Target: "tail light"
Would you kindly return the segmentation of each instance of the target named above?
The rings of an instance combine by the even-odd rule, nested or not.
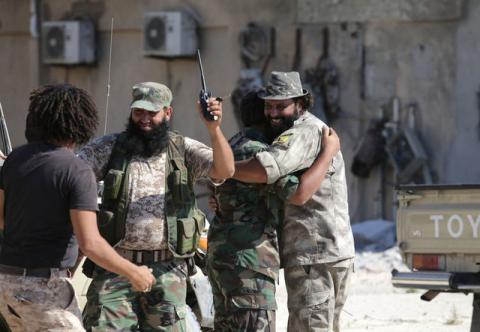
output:
[[[445,255],[422,254],[413,254],[412,261],[412,265],[413,269],[418,270],[433,270],[444,271],[446,268],[446,260]]]

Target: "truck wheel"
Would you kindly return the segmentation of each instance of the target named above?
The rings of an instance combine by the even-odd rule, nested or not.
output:
[[[470,332],[480,332],[480,293],[474,293],[473,301],[472,306],[473,304],[473,310],[472,314],[471,327]]]

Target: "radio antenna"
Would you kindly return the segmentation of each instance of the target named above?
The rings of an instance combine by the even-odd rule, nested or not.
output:
[[[106,101],[105,114],[104,133],[102,134],[106,135],[107,127],[108,114],[109,104],[110,89],[111,85],[110,86],[111,80],[111,69],[112,55],[113,35],[113,29],[114,19],[112,16],[111,23],[110,35],[109,56],[108,72],[107,89],[107,94]]]

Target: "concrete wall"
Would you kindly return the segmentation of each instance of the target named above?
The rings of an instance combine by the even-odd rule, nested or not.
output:
[[[258,21],[272,22],[278,18],[279,45],[285,44],[288,40],[289,31],[294,19],[294,5],[289,1],[265,1],[260,9],[253,1],[232,3],[216,0],[198,2],[192,1],[137,1],[134,6],[130,1],[72,1],[44,0],[42,8],[43,20],[71,19],[85,16],[95,19],[99,33],[98,66],[89,68],[44,68],[45,74],[42,78],[42,83],[53,82],[68,82],[85,88],[93,94],[101,111],[105,108],[108,71],[108,58],[111,18],[114,18],[111,83],[111,92],[107,131],[117,131],[123,128],[129,109],[131,86],[140,81],[160,81],[171,87],[174,97],[174,111],[173,126],[180,131],[203,141],[207,141],[207,134],[195,113],[195,103],[200,87],[197,63],[195,59],[174,59],[168,60],[143,56],[143,16],[145,12],[168,10],[184,10],[191,13],[199,22],[200,46],[208,88],[217,96],[228,96],[234,88],[240,66],[238,35],[250,19]],[[233,134],[238,128],[236,123],[228,119],[232,111],[229,103],[226,103],[224,129],[228,135]],[[284,66],[282,58],[288,58],[288,52],[280,51],[272,66]],[[287,10],[270,11],[280,7]],[[290,22],[286,26],[280,23]]]
[[[0,1],[0,98],[10,130],[11,139],[13,144],[18,144],[24,141],[24,123],[26,112],[28,105],[28,92],[38,84],[37,78],[38,74],[37,51],[37,42],[31,37],[30,26],[30,2],[25,0],[19,1],[6,1]]]
[[[429,158],[428,164],[434,180],[440,182],[446,182],[445,167],[451,140],[454,133],[455,63],[455,27],[453,23],[443,22],[439,23],[371,23],[365,25],[366,67],[366,98],[362,112],[367,119],[378,114],[378,107],[396,96],[400,99],[401,109],[401,118],[406,118],[405,110],[408,104],[415,104],[415,130],[421,140]],[[358,201],[364,208],[365,217],[377,214],[380,208],[378,204],[390,202],[390,194],[386,197],[379,197],[377,192],[372,196],[376,198],[373,205],[370,198],[372,188],[369,184],[377,182],[378,191],[382,188],[378,174],[371,177],[363,189],[366,195],[358,195],[363,198]],[[388,193],[392,191],[394,179],[391,173],[383,187]],[[386,217],[391,218],[391,210],[387,209]]]
[[[479,143],[477,96],[480,74],[478,55],[480,40],[476,33],[480,27],[480,5],[477,1],[447,0],[404,0],[395,2],[384,0],[333,0],[315,1],[303,0],[227,1],[215,0],[193,1],[166,1],[47,0],[39,1],[39,16],[43,21],[75,19],[87,17],[95,22],[98,33],[97,65],[93,66],[58,67],[39,64],[37,38],[31,34],[30,22],[31,0],[0,0],[0,96],[15,146],[23,143],[24,119],[29,91],[38,84],[67,82],[87,89],[94,97],[101,113],[102,123],[97,133],[102,135],[104,126],[108,71],[108,57],[111,19],[114,18],[111,84],[107,132],[121,131],[127,118],[131,87],[135,82],[152,80],[167,83],[174,93],[174,128],[189,136],[208,143],[207,134],[193,110],[200,85],[196,59],[164,59],[144,57],[142,28],[144,12],[166,10],[186,10],[198,20],[203,63],[209,88],[218,96],[229,95],[235,87],[242,65],[238,34],[252,21],[273,27],[276,33],[274,55],[265,71],[290,70],[294,65],[296,28],[302,30],[300,61],[296,65],[300,72],[315,66],[322,52],[322,28],[330,28],[330,54],[339,71],[341,116],[332,122],[341,137],[347,168],[351,167],[355,151],[367,127],[369,120],[380,116],[380,107],[397,95],[403,108],[415,103],[415,129],[429,156],[429,166],[436,182],[480,182],[480,171],[473,166],[479,157],[473,152]],[[378,166],[367,179],[359,179],[348,172],[351,215],[354,221],[383,217],[392,218],[394,176],[388,166],[383,174]],[[231,103],[226,101],[223,128],[228,137],[238,130]]]
[[[480,94],[480,70],[479,66],[480,40],[478,33],[480,25],[480,2],[473,0],[469,0],[465,19],[460,22],[456,31],[455,48],[456,52],[455,75],[454,106],[451,111],[451,115],[453,124],[451,141],[444,160],[446,181],[456,183],[480,183],[480,177],[480,156],[477,152],[480,148]]]

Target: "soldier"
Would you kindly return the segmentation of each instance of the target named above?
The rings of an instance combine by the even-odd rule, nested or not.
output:
[[[93,281],[88,291],[84,320],[85,327],[94,331],[140,330],[145,331],[185,331],[187,263],[186,259],[194,254],[199,235],[204,225],[205,216],[196,206],[193,185],[198,178],[207,176],[219,180],[231,177],[234,170],[233,154],[220,128],[222,109],[220,102],[211,97],[208,103],[210,113],[218,117],[219,121],[207,121],[201,116],[209,132],[213,150],[201,143],[168,130],[168,124],[173,112],[171,91],[166,85],[152,82],[134,84],[130,115],[125,132],[103,136],[86,145],[78,155],[92,166],[98,180],[104,180],[101,215],[105,222],[101,232],[115,247],[119,254],[137,264],[146,264],[152,269],[158,283],[152,288],[145,289],[145,293],[135,293],[129,290],[123,277],[96,267],[93,271]],[[197,112],[202,112],[197,104]]]
[[[75,156],[73,149],[78,145],[84,143],[93,136],[98,122],[96,108],[89,95],[84,91],[69,85],[43,86],[31,93],[26,128],[26,136],[29,143],[17,148],[9,154],[0,173],[0,231],[4,228],[4,240],[0,256],[0,311],[13,331],[84,331],[81,322],[81,315],[69,277],[69,268],[73,267],[77,259],[78,247],[97,264],[126,277],[137,290],[149,287],[156,281],[146,266],[139,267],[119,256],[99,234],[96,221],[97,201],[96,182],[91,168]]]
[[[250,184],[234,180],[228,180],[216,190],[216,200],[211,204],[217,213],[211,223],[208,236],[207,270],[214,296],[215,318],[215,331],[275,331],[275,311],[277,307],[275,299],[275,282],[277,282],[280,263],[276,230],[281,224],[284,200],[307,200],[314,192],[310,189],[305,190],[305,182],[317,189],[320,184],[322,173],[312,173],[322,167],[324,174],[333,157],[339,150],[338,137],[331,135],[323,143],[329,142],[322,152],[323,157],[312,166],[312,170],[303,174],[300,186],[298,177],[292,175],[281,178],[274,185]],[[240,106],[242,122],[246,128],[231,138],[230,142],[236,161],[248,159],[267,149],[268,141],[264,134],[266,121],[263,111],[264,102],[253,91],[243,98]]]
[[[353,266],[354,249],[352,233],[349,220],[345,166],[341,152],[337,152],[321,185],[312,198],[304,202],[298,201],[299,206],[287,203],[280,240],[281,261],[285,269],[285,279],[287,288],[289,314],[288,331],[339,331],[339,316],[346,299],[348,282]],[[237,163],[234,178],[244,182],[263,183],[273,183],[283,176],[309,166],[314,162],[322,147],[322,128],[326,125],[307,111],[314,104],[309,93],[303,89],[298,72],[272,72],[270,80],[265,89],[258,94],[265,102],[265,114],[269,123],[269,132],[271,136],[279,135],[267,151],[257,153],[254,159]]]

